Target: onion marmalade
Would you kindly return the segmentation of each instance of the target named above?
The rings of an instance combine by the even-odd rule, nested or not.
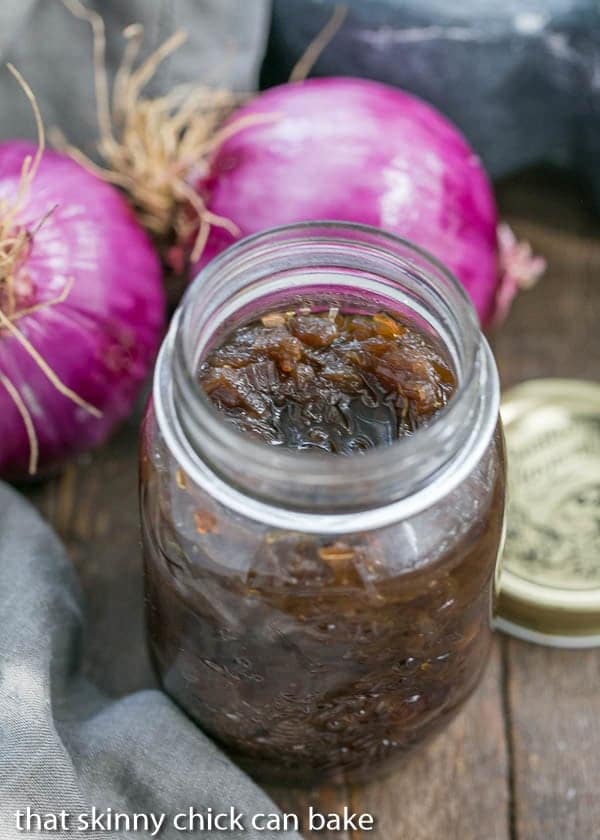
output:
[[[349,454],[380,445],[389,445],[396,439],[414,431],[445,405],[455,386],[454,376],[448,363],[423,333],[385,313],[365,314],[341,314],[336,306],[325,313],[313,312],[307,307],[299,311],[275,312],[263,316],[261,320],[236,329],[218,349],[214,350],[200,368],[200,383],[214,403],[240,431],[254,434],[269,444],[301,450],[314,449],[336,454]]]
[[[153,399],[144,421],[141,452],[141,502],[149,640],[162,685],[178,704],[243,767],[262,779],[313,784],[324,779],[361,779],[392,765],[448,721],[477,684],[489,650],[495,565],[502,536],[504,501],[504,456],[498,418],[498,384],[492,357],[457,284],[419,252],[378,232],[341,226],[327,226],[276,231],[250,242],[234,247],[229,263],[210,264],[189,293],[182,317],[174,322],[157,364]],[[351,267],[364,238],[365,277],[347,267],[339,284],[304,271],[306,237],[311,237],[310,259],[337,267],[352,237]],[[263,275],[248,294],[248,262],[255,253]],[[223,306],[241,290],[245,296],[241,318]],[[268,285],[280,261],[286,282]],[[414,298],[419,317],[412,318],[406,300]],[[393,282],[383,280],[393,263]],[[286,279],[297,263],[298,278]]]

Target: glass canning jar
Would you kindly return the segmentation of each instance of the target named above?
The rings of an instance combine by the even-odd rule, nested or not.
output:
[[[481,676],[490,644],[494,573],[503,533],[505,465],[499,418],[499,385],[493,358],[462,287],[438,262],[414,246],[382,232],[355,225],[326,223],[294,225],[245,239],[211,262],[192,283],[173,321],[157,362],[152,399],[144,422],[141,451],[141,503],[149,638],[154,661],[165,690],[246,769],[262,778],[311,784],[327,777],[356,779],[390,763],[444,725],[472,691]],[[388,446],[345,457],[285,451],[249,438],[226,422],[198,386],[196,372],[208,349],[232,329],[275,309],[290,309],[307,304],[315,307],[338,306],[344,311],[394,311],[437,338],[454,367],[458,385],[447,406],[426,427]]]

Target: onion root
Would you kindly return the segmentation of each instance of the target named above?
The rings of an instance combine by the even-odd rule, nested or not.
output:
[[[183,252],[193,263],[199,259],[207,242],[211,227],[221,227],[237,238],[242,232],[232,220],[210,211],[193,184],[209,172],[209,156],[226,139],[249,125],[277,120],[278,114],[263,113],[223,122],[249,96],[200,84],[183,85],[158,98],[144,98],[143,89],[155,74],[160,64],[184,43],[187,35],[178,30],[136,67],[145,33],[141,24],[132,24],[124,30],[126,45],[111,93],[107,75],[105,26],[101,15],[85,6],[80,0],[62,0],[65,7],[76,17],[87,22],[92,28],[94,74],[99,138],[96,147],[103,164],[98,164],[54,130],[52,139],[55,145],[89,170],[125,191],[140,222],[153,237],[165,266],[176,274],[183,271]],[[340,27],[345,17],[346,7],[337,6],[331,19],[310,45],[293,70],[291,81],[299,81],[306,77],[314,63]]]
[[[136,67],[144,35],[141,24],[134,24],[123,30],[126,43],[122,61],[116,75],[111,96],[106,66],[104,21],[99,14],[87,8],[78,0],[62,0],[73,15],[88,22],[92,29],[95,86],[99,132],[97,150],[103,162],[100,166],[55,130],[52,139],[56,146],[95,174],[125,191],[140,222],[153,237],[165,265],[173,269],[170,253],[173,248],[194,241],[191,249],[195,260],[200,256],[211,226],[223,227],[237,237],[241,234],[235,222],[210,212],[191,182],[203,175],[208,156],[226,137],[252,123],[275,119],[273,114],[256,115],[250,120],[233,121],[221,129],[222,122],[247,97],[228,90],[201,85],[181,85],[159,98],[144,98],[143,90],[163,61],[183,44],[187,35],[178,30]]]
[[[38,222],[32,230],[19,223],[19,215],[25,207],[45,149],[45,130],[36,97],[21,73],[9,63],[8,68],[17,81],[31,105],[35,121],[38,139],[36,153],[25,157],[22,165],[19,185],[15,199],[0,199],[0,340],[4,331],[8,332],[26,351],[57,391],[96,418],[103,416],[98,409],[83,399],[62,382],[60,378],[22,331],[14,322],[45,307],[55,306],[66,301],[75,280],[70,278],[59,295],[52,299],[25,307],[19,307],[20,291],[19,286],[25,282],[24,263],[35,236],[56,207],[51,208]],[[23,397],[13,382],[5,374],[0,372],[0,381],[12,400],[23,421],[29,443],[29,475],[36,474],[39,455],[39,444],[32,416]]]
[[[519,291],[531,289],[545,272],[547,265],[545,258],[534,254],[529,241],[518,241],[510,226],[504,222],[498,225],[497,233],[499,256],[499,274],[500,278],[491,326],[498,326],[507,315],[514,298]]]

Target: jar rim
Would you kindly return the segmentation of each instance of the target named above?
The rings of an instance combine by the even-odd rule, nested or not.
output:
[[[468,446],[471,456],[487,446],[495,428],[499,401],[499,388],[493,358],[481,333],[475,312],[462,285],[438,260],[423,249],[395,235],[368,226],[339,222],[305,222],[269,230],[239,241],[210,262],[192,282],[174,318],[157,363],[154,387],[154,400],[158,418],[169,447],[176,446],[193,480],[210,481],[211,493],[218,486],[230,506],[234,503],[248,516],[251,509],[257,518],[316,517],[322,529],[324,516],[330,528],[354,514],[387,508],[402,500],[406,509],[413,507],[418,496],[420,509],[432,496],[432,475],[419,482],[410,480],[410,466],[438,454],[434,473],[445,476],[446,493],[450,471],[457,475],[465,470],[456,469],[465,458],[457,458],[456,429],[461,433],[463,447]],[[462,330],[461,367],[456,390],[446,405],[426,427],[385,447],[376,447],[353,457],[282,450],[252,439],[224,420],[194,379],[198,361],[189,338],[196,299],[210,293],[210,281],[235,268],[242,272],[245,261],[261,259],[268,264],[269,249],[287,248],[309,241],[314,248],[358,246],[377,250],[377,254],[393,258],[396,264],[414,266],[401,258],[400,251],[420,260],[431,273],[426,277],[421,266],[422,283],[435,284],[437,272],[453,296],[452,311]],[[347,501],[336,506],[336,499],[351,484],[357,483],[357,467],[363,482],[376,487],[394,477],[396,486],[402,485],[401,474],[404,470],[404,491],[387,494],[380,502],[352,507]],[[172,361],[173,383],[164,374],[167,357]],[[471,440],[475,428],[480,440]],[[236,481],[227,472],[237,472]],[[453,440],[449,430],[456,430]]]

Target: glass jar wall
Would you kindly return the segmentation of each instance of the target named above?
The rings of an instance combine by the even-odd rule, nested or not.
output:
[[[239,762],[259,777],[313,784],[327,777],[358,778],[390,765],[445,724],[477,685],[490,645],[494,572],[502,534],[504,507],[504,456],[498,420],[498,381],[493,359],[462,288],[437,262],[409,244],[375,230],[349,225],[299,225],[262,234],[239,244],[212,262],[190,287],[161,351],[143,431],[141,455],[141,501],[149,639],[163,688]],[[196,371],[207,352],[232,329],[269,311],[300,306],[366,313],[385,311],[411,321],[442,344],[455,372],[458,386],[447,406],[424,428],[392,444],[347,457],[285,451],[254,441],[225,422],[197,385]]]

